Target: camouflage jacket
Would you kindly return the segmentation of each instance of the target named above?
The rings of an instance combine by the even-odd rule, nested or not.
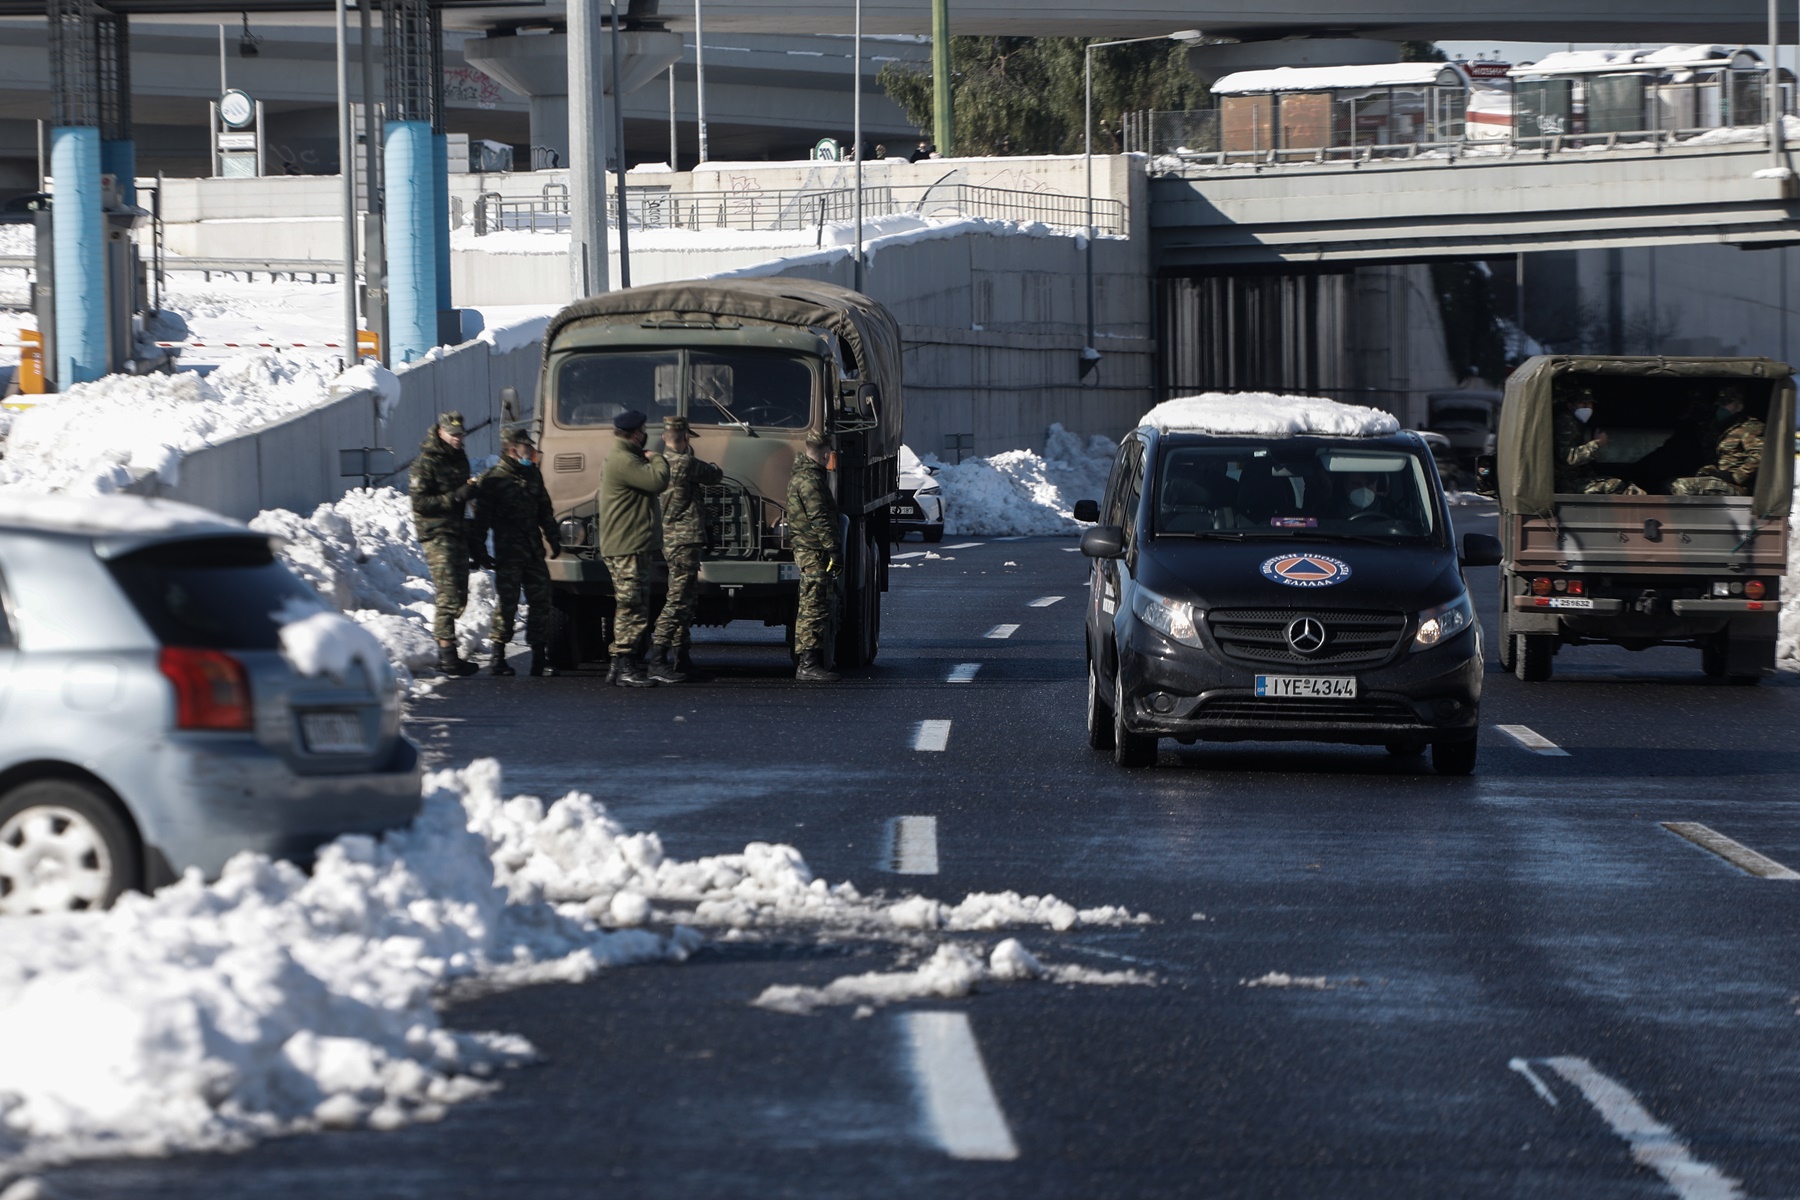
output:
[[[1553,466],[1556,492],[1580,491],[1580,485],[1593,476],[1591,465],[1603,447],[1594,439],[1588,426],[1576,419],[1572,413],[1559,408],[1554,417],[1554,441],[1555,449]]]
[[[1738,421],[1723,433],[1717,445],[1716,463],[1702,472],[1725,480],[1747,491],[1754,482],[1763,453],[1765,427],[1762,420],[1755,418],[1745,418]]]
[[[838,557],[838,511],[825,468],[808,455],[803,453],[796,456],[787,496],[787,519],[792,545],[821,552],[832,558]]]
[[[655,547],[657,515],[655,497],[667,488],[670,470],[668,461],[661,455],[647,456],[643,450],[624,438],[615,438],[615,444],[604,465],[604,476],[599,493],[599,542],[602,555],[608,557],[647,553]]]
[[[464,450],[452,447],[443,441],[435,424],[426,436],[410,468],[409,492],[417,535],[423,541],[438,536],[465,536],[464,509],[467,498],[458,500],[456,493],[468,485],[470,474],[469,460]]]
[[[660,498],[664,546],[706,544],[705,512],[700,491],[701,486],[721,482],[724,472],[717,466],[699,459],[690,451],[682,454],[668,449],[663,454],[669,466],[669,484]]]
[[[477,492],[477,544],[484,542],[488,531],[493,530],[495,558],[541,558],[544,553],[543,542],[556,540],[557,532],[552,505],[539,469],[504,456],[500,462],[481,477]]]

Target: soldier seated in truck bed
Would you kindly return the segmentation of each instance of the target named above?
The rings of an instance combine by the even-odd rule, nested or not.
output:
[[[1758,467],[1762,459],[1765,429],[1763,419],[1747,413],[1747,403],[1742,388],[1729,386],[1720,390],[1713,429],[1719,430],[1713,460],[1697,470],[1693,475],[1671,479],[1668,491],[1673,495],[1749,495],[1753,489]]]

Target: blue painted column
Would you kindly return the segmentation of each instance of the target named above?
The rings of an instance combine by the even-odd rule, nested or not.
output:
[[[453,308],[450,264],[451,257],[449,221],[449,205],[447,135],[439,133],[433,135],[433,222],[438,278],[436,302],[439,311],[447,311]]]
[[[448,179],[437,169],[430,123],[421,121],[387,122],[384,151],[389,312],[390,362],[409,362],[438,345],[437,320],[440,293],[437,238],[434,231],[436,179]]]
[[[52,252],[55,282],[55,378],[59,389],[99,379],[109,372],[105,239],[101,187],[101,141],[98,127],[58,126],[52,130],[53,218]]]

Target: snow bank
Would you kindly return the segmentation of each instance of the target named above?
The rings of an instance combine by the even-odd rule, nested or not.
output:
[[[1385,411],[1318,398],[1249,392],[1245,393],[1209,393],[1167,401],[1152,408],[1139,423],[1163,430],[1180,430],[1239,436],[1278,436],[1309,433],[1339,436],[1377,436],[1400,431],[1398,419]]]
[[[1777,651],[1777,666],[1780,671],[1800,672],[1800,536],[1790,535],[1790,554],[1787,574],[1783,582],[1786,595],[1781,607]],[[1792,512],[1800,517],[1800,486],[1796,486]]]
[[[1076,500],[1100,498],[1118,443],[1096,434],[1085,442],[1056,423],[1049,428],[1044,455],[1021,449],[949,465],[928,454],[921,459],[909,449],[903,452],[902,470],[914,461],[935,467],[945,507],[946,532],[960,535],[1009,536],[1075,534],[1081,527],[1071,515]]]

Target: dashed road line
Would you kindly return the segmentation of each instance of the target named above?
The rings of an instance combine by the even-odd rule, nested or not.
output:
[[[1019,629],[1021,625],[1016,624],[1000,624],[995,626],[983,636],[990,639],[1008,639]]]
[[[893,873],[905,875],[935,875],[939,873],[938,856],[937,821],[935,816],[916,815],[900,817],[891,822],[890,837],[891,850],[889,868]]]
[[[1076,553],[1080,553],[1080,547],[1078,546],[1061,547],[1064,552]]]
[[[1681,1200],[1735,1200],[1743,1196],[1739,1180],[1726,1176],[1710,1165],[1693,1159],[1687,1146],[1670,1127],[1656,1120],[1627,1088],[1595,1069],[1587,1060],[1576,1057],[1558,1057],[1542,1061],[1581,1092],[1614,1132],[1630,1145],[1634,1160],[1659,1174]]]
[[[1036,608],[1046,608],[1064,599],[1062,595],[1053,595],[1041,597],[1029,602],[1028,606]]]
[[[950,719],[931,719],[918,722],[915,727],[913,743],[913,749],[917,751],[942,751],[946,749],[952,723]]]
[[[948,550],[956,550],[979,547],[985,545],[985,542],[977,541],[945,545],[941,549]]]
[[[1020,1155],[988,1076],[967,1015],[959,1012],[912,1012],[902,1016],[925,1122],[934,1140],[952,1158],[966,1160],[1012,1161]]]
[[[1527,1060],[1515,1057],[1508,1062],[1509,1068],[1519,1073],[1527,1079],[1540,1098],[1552,1107],[1559,1107],[1559,1102],[1554,1094],[1533,1071]]]
[[[1502,724],[1495,727],[1511,738],[1523,748],[1544,756],[1569,756],[1568,752],[1527,726]]]
[[[982,663],[962,663],[954,666],[944,682],[951,683],[965,683],[972,682],[981,668]]]
[[[890,555],[890,561],[896,561],[924,557],[930,552],[924,551],[915,551]]]
[[[1800,873],[1781,864],[1702,824],[1690,822],[1662,822],[1662,827],[1702,848],[1714,853],[1750,875],[1773,880],[1800,880]]]

